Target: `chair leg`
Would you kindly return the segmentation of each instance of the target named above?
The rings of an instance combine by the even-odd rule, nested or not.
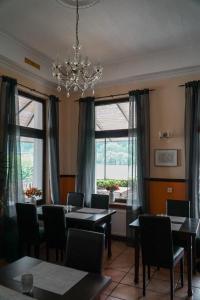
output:
[[[61,261],[63,261],[63,249],[61,249]]]
[[[144,263],[143,265],[143,296],[147,295],[146,294],[146,268]]]
[[[37,244],[34,248],[34,254],[36,258],[39,258],[40,252],[40,246],[38,245]]]
[[[170,292],[170,299],[173,300],[174,296],[174,272],[173,268],[170,268],[170,289],[171,287]]]
[[[46,259],[48,262],[49,258],[49,249],[47,245],[46,247]]]
[[[181,283],[181,287],[185,286],[184,285],[184,271],[183,273],[184,269],[184,262],[183,257],[180,261],[180,269]]]
[[[59,251],[57,247],[56,249],[56,261],[58,261],[59,257]]]
[[[150,276],[151,272],[150,265],[148,265],[148,278],[150,281]]]
[[[29,257],[31,254],[31,248],[30,244],[27,244],[27,253]]]

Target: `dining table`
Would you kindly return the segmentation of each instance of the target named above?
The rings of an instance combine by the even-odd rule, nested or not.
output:
[[[32,298],[26,298],[24,299],[50,300],[75,300],[79,299],[84,300],[89,300],[96,299],[111,282],[111,278],[103,275],[84,272],[80,273],[81,271],[66,267],[48,263],[36,258],[26,256],[18,260],[5,266],[0,268],[0,300],[3,292],[6,294],[3,299],[23,299],[22,292],[22,285],[20,279],[22,274],[33,273],[33,289]],[[45,268],[49,273],[42,278],[35,270],[41,269],[44,274]],[[80,277],[73,282],[71,280],[71,274],[76,274]],[[62,273],[69,274],[64,277],[60,277]],[[54,284],[58,291],[54,291]],[[53,276],[53,274],[58,274],[58,276]],[[49,268],[52,272],[49,272]]]
[[[192,290],[192,269],[195,273],[195,250],[196,238],[199,228],[200,223],[199,219],[181,217],[169,216],[171,220],[172,233],[173,232],[175,232],[182,240],[183,238],[185,242],[185,246],[187,261],[187,270],[188,292],[188,296],[191,297],[193,293]],[[140,255],[140,229],[139,218],[130,223],[129,227],[135,231],[135,272],[134,271],[135,276],[134,280],[136,284],[139,283],[139,267],[140,261],[139,263]]]
[[[95,229],[97,225],[102,223],[106,223],[107,237],[107,251],[108,257],[112,256],[111,234],[112,220],[112,215],[116,213],[116,210],[112,209],[99,209],[95,208],[83,207],[84,208],[79,207],[63,205],[54,205],[57,206],[61,206],[64,208],[65,212],[65,216],[66,220],[67,228],[73,227],[86,229],[95,231]],[[42,206],[37,206],[37,212],[38,216],[42,221]]]

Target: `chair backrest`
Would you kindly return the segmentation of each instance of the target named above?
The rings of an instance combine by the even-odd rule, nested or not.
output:
[[[84,195],[83,193],[73,192],[69,192],[67,195],[67,205],[70,205],[79,207],[83,207],[84,205]]]
[[[46,205],[42,206],[44,224],[45,238],[48,247],[53,248],[63,248],[65,247],[66,239],[66,228],[65,215],[64,208],[60,206],[49,205]]]
[[[166,202],[166,211],[167,215],[176,216],[185,217],[189,218],[190,216],[190,203],[189,201],[181,200],[174,200],[168,199]]]
[[[173,265],[173,247],[171,227],[171,222],[169,217],[165,216],[154,216],[142,215],[138,217],[141,231],[141,237],[142,259],[144,264],[147,265],[157,266],[169,268]]]
[[[19,237],[21,242],[29,243],[31,244],[37,242],[39,239],[39,226],[37,216],[37,212],[36,207],[34,204],[16,203],[17,222],[18,226]]]
[[[109,207],[109,197],[108,195],[100,194],[92,194],[91,199],[91,208],[108,209]]]
[[[65,265],[69,267],[93,273],[97,273],[101,274],[102,270],[103,262],[104,238],[104,234],[96,232],[77,229],[73,228],[69,228],[67,237],[66,256],[66,260]]]

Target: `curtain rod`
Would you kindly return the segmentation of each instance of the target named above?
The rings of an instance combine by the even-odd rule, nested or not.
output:
[[[27,89],[31,91],[32,92],[38,93],[39,94],[48,98],[50,96],[46,94],[38,91],[34,89],[24,85],[20,83],[17,83],[17,85]]]
[[[180,84],[182,85],[178,85],[178,87],[184,87],[186,85],[184,84]]]
[[[111,98],[123,96],[129,96],[129,94],[127,93],[124,93],[120,94],[116,94],[112,95],[111,93],[111,95],[95,97],[95,100],[103,99],[107,98]],[[80,100],[81,99],[77,99],[76,101],[75,99],[75,102],[79,102]],[[151,89],[148,91],[155,91],[155,89]]]
[[[46,97],[48,97],[50,96],[46,94],[38,91],[34,89],[20,83],[17,83],[17,85],[27,89],[31,91],[39,94]],[[0,75],[0,77],[1,79],[3,75]]]

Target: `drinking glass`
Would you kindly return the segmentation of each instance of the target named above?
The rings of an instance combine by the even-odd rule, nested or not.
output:
[[[33,287],[33,274],[26,273],[28,274],[23,274],[21,277],[22,293],[28,295],[32,295]]]

